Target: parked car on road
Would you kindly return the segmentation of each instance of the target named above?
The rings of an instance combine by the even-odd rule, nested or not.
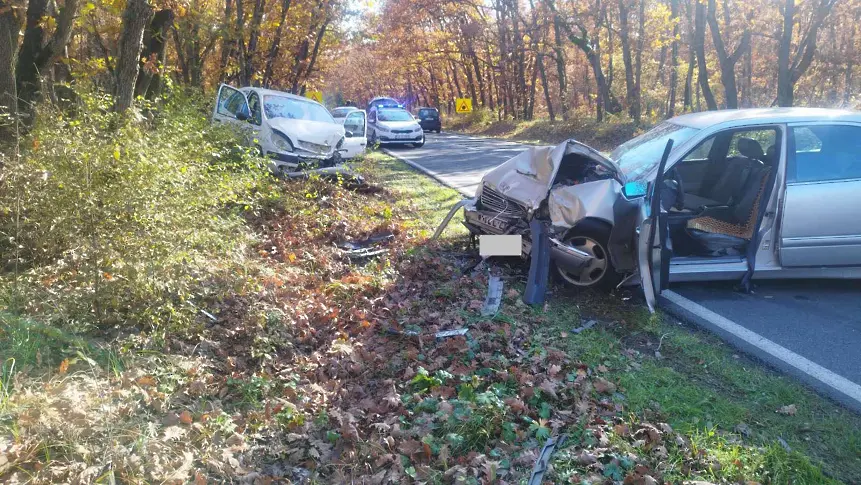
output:
[[[346,106],[342,107],[337,107],[331,110],[331,114],[334,119],[339,122],[343,122],[347,115],[352,112],[358,110],[358,108],[350,106]]]
[[[434,131],[437,133],[441,133],[441,121],[438,109],[434,108],[423,107],[418,109],[418,116],[422,129],[426,131]]]
[[[555,274],[574,286],[610,288],[635,275],[639,275],[650,309],[669,281],[740,280],[747,287],[754,278],[861,278],[861,124],[861,112],[806,108],[779,108],[717,111],[680,115],[617,147],[607,156],[572,139],[555,147],[533,147],[487,173],[474,199],[465,202],[465,224],[473,234],[523,234],[523,255],[531,253],[529,222],[536,218],[548,227]]]
[[[423,146],[425,142],[424,132],[416,119],[407,111],[401,108],[379,108],[373,107],[368,115],[368,141],[372,146],[378,143],[383,144],[410,144],[417,148]]]
[[[364,152],[367,141],[364,135],[364,129],[348,133],[343,125],[336,122],[322,105],[310,99],[278,91],[248,87],[239,89],[223,84],[219,88],[212,117],[213,122],[229,124],[243,131],[248,144],[257,148],[261,155],[271,159],[270,169],[274,172],[288,172],[304,165],[333,165],[344,159],[352,158]],[[362,127],[364,128],[364,112],[359,111],[362,115]]]
[[[367,112],[370,113],[373,108],[404,108],[404,105],[397,100],[393,98],[387,97],[374,97],[368,104],[367,108]]]

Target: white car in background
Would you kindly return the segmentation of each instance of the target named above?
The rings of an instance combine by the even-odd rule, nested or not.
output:
[[[401,108],[381,108],[373,107],[368,115],[368,141],[372,146],[378,143],[383,144],[410,144],[417,148],[423,146],[425,142],[424,132],[416,119],[407,111]]]
[[[342,125],[348,114],[354,111],[358,111],[358,108],[350,106],[344,106],[342,107],[337,107],[331,110],[330,112],[333,118]]]
[[[271,159],[270,167],[274,173],[291,172],[304,165],[330,166],[363,153],[367,144],[363,111],[360,120],[351,118],[354,128],[348,132],[342,124],[336,122],[324,106],[310,99],[288,93],[260,88],[248,87],[239,89],[223,84],[219,88],[213,113],[213,122],[230,124],[245,132],[248,144],[257,148],[261,155]]]

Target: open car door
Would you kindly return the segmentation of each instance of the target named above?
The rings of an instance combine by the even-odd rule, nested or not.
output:
[[[361,110],[349,112],[344,120],[345,138],[341,148],[342,152],[342,158],[347,159],[356,157],[364,153],[367,145],[367,119],[366,112]]]
[[[672,252],[668,244],[668,233],[667,212],[661,207],[661,196],[666,165],[673,143],[672,138],[667,144],[658,168],[655,180],[647,189],[646,197],[641,206],[640,222],[637,240],[639,272],[641,280],[641,284],[649,310],[654,313],[657,305],[657,298],[661,291],[667,288],[669,277],[669,265]]]
[[[218,122],[232,124],[241,127],[245,127],[250,116],[250,111],[246,96],[236,88],[225,84],[220,84],[213,113],[213,122]]]

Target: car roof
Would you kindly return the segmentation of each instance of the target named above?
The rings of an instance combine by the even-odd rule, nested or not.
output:
[[[281,96],[302,101],[311,102],[317,104],[321,104],[310,98],[305,97],[286,92],[269,89],[254,87],[246,87],[239,90],[245,92],[253,90],[256,91],[261,95],[274,95]]]
[[[341,106],[333,108],[333,110],[341,110],[346,109],[355,110],[359,110],[359,108],[352,106]]]
[[[438,108],[432,107],[420,107],[417,109],[421,110],[430,109],[434,110],[438,110]]]
[[[861,121],[861,112],[850,110],[818,108],[793,107],[785,108],[730,109],[692,113],[678,116],[667,121],[676,124],[701,129],[724,123],[742,125],[758,123],[808,122],[813,121]]]

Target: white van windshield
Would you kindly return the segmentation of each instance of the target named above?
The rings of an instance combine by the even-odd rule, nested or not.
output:
[[[295,99],[284,96],[270,95],[264,96],[264,108],[267,118],[277,118],[300,119],[313,121],[334,123],[334,120],[327,110],[318,104]]]

